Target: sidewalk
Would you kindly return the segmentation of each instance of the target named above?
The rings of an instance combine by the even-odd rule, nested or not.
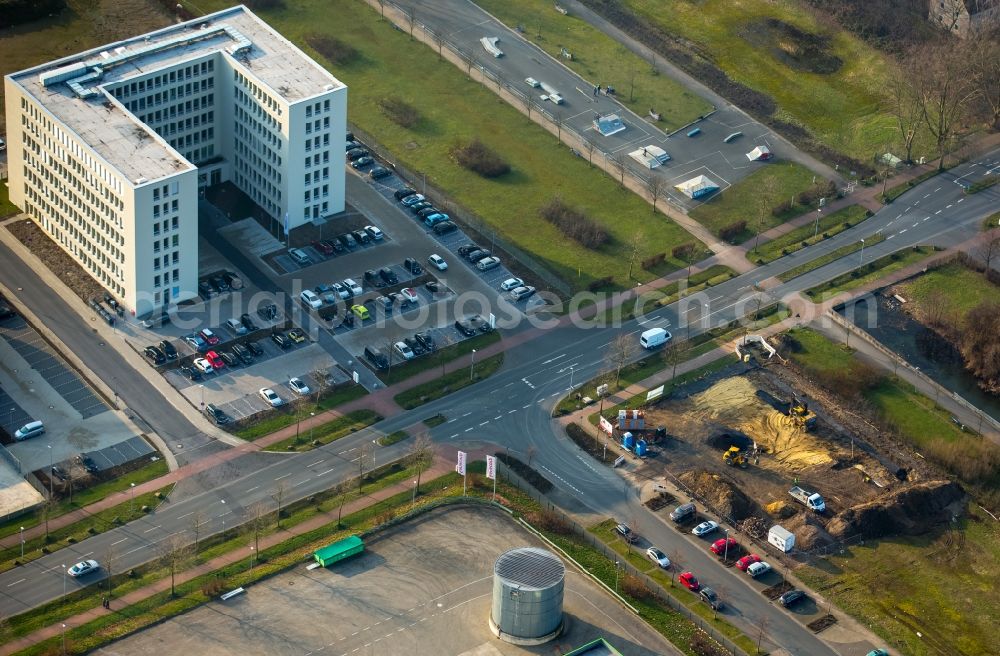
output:
[[[110,612],[98,607],[88,610],[9,642],[0,647],[0,655],[12,654],[44,640],[62,635],[62,624],[71,629],[87,623],[119,608],[137,603],[170,589],[170,576],[114,599]],[[260,552],[294,537],[337,521],[338,513],[332,511],[318,515],[298,525],[261,538],[259,542]],[[175,584],[180,584],[228,565],[241,561],[248,561],[248,551],[237,549],[175,575]],[[412,484],[408,481],[382,489],[346,504],[343,509],[343,515],[347,516],[364,508],[395,495],[413,490]],[[422,476],[422,484],[453,471],[453,466],[450,459],[436,453],[432,465]]]

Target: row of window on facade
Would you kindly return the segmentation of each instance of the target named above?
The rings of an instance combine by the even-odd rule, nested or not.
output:
[[[190,147],[205,142],[214,140],[214,128],[207,128],[197,132],[175,139],[170,139],[168,143],[175,149]]]
[[[152,116],[155,123],[161,120],[171,119],[191,113],[213,108],[214,106],[214,93],[208,93],[203,96],[197,97],[191,100],[176,103],[170,106],[147,115],[147,118]],[[133,101],[126,104],[126,109],[134,114],[147,109],[144,98],[137,101]],[[151,102],[148,107],[153,107]],[[156,118],[159,113],[160,119]]]
[[[208,111],[183,120],[173,121],[169,121],[170,116],[164,115],[162,119],[170,122],[161,123],[160,111],[146,115],[139,116],[140,120],[149,125],[160,135],[164,137],[175,134],[179,131],[181,132],[199,129],[203,125],[214,125],[214,111]]]
[[[47,152],[59,154],[59,158],[73,166],[80,177],[86,177],[91,187],[104,188],[108,201],[117,206],[120,210],[124,208],[124,202],[116,196],[108,186],[114,186],[117,193],[121,193],[121,181],[115,176],[111,175],[106,167],[92,156],[89,148],[82,147],[75,139],[71,139],[50,119],[49,115],[33,102],[29,102],[26,97],[21,97],[22,125],[26,131],[33,133],[38,140],[44,141]],[[71,156],[60,148],[56,147],[56,143],[68,148]],[[39,144],[35,143],[31,146],[36,153],[40,152]],[[27,120],[25,116],[30,116],[31,120]],[[24,146],[28,146],[27,137]]]
[[[171,264],[176,265],[179,263],[179,252],[175,251],[174,252],[167,254],[162,257],[154,257],[153,265],[153,270],[157,271],[161,270],[161,266],[165,267]]]
[[[165,85],[173,85],[184,80],[189,80],[195,77],[212,74],[214,70],[214,62],[210,59],[174,70],[123,84],[115,88],[112,92],[116,97],[128,97],[159,88]],[[214,84],[214,78],[211,83]]]
[[[241,84],[250,91],[257,103],[265,105],[274,113],[280,116],[283,112],[281,104],[267,93],[253,81],[237,69],[233,69],[235,81]]]
[[[323,111],[330,111],[331,107],[331,101],[327,99],[321,102],[317,101],[306,106],[305,113],[306,117],[311,117],[315,114],[319,114]]]
[[[115,235],[116,241],[123,245],[124,239],[109,222],[104,221],[105,216],[115,216],[117,228],[121,230],[121,221],[114,209],[108,205],[90,188],[85,185],[65,167],[55,160],[50,161],[51,167],[39,167],[36,159],[31,154],[25,153],[25,178],[30,185],[48,191],[51,197],[53,190],[58,190],[71,197],[74,208],[80,208],[95,222],[101,222],[103,231]]]
[[[161,222],[155,222],[153,225],[153,237],[160,237],[161,231],[165,233],[172,230],[177,230],[179,227],[179,218],[176,215],[169,220],[165,220]]]
[[[283,159],[277,151],[281,149],[281,139],[261,127],[259,123],[253,119],[246,116],[239,116],[240,112],[236,111],[238,116],[234,132],[236,139],[241,140],[246,144],[247,152],[259,152],[264,154],[268,160],[280,167]],[[251,127],[246,127],[248,122]]]
[[[267,196],[260,192],[258,188],[251,184],[249,180],[237,169],[233,179],[234,184],[248,195],[272,217],[276,217],[280,214],[281,210],[278,204],[273,201],[271,197]],[[277,192],[279,199],[281,194]]]
[[[53,193],[51,187],[45,187],[34,183],[38,178],[29,170],[26,176],[26,194],[29,199],[50,210],[47,214],[57,217],[66,229],[74,224],[82,229],[88,236],[98,241],[102,249],[111,253],[113,257],[123,261],[122,251],[116,247],[124,244],[124,238],[119,234],[111,229],[110,225],[85,205],[67,202],[63,197]],[[80,209],[87,210],[88,217],[81,213]],[[74,227],[74,231],[79,230]]]
[[[169,285],[172,282],[179,282],[179,269],[173,269],[169,274],[169,279],[167,274],[160,275],[158,274],[154,275],[154,288],[158,288]]]

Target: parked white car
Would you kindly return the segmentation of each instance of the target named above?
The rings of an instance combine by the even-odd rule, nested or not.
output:
[[[368,233],[372,240],[378,241],[384,239],[384,233],[377,227],[373,225],[369,225],[364,228],[367,233]]]
[[[419,298],[415,289],[413,288],[405,288],[401,290],[400,289],[400,293],[405,300],[409,303],[417,303],[418,299]]]
[[[703,536],[718,529],[719,526],[717,522],[709,520],[701,523],[692,529],[691,533],[696,536]]]
[[[500,286],[500,290],[507,292],[519,287],[524,286],[524,282],[521,278],[513,277],[503,281]]]
[[[511,297],[515,302],[529,297],[535,293],[536,289],[532,286],[522,286],[514,289],[509,292]]]
[[[195,358],[193,361],[193,365],[200,371],[203,373],[212,373],[213,369],[212,365],[204,358]]]
[[[363,292],[362,287],[354,279],[349,278],[344,280],[342,284],[346,286],[350,291],[353,296],[361,296]]]
[[[289,381],[288,385],[290,389],[297,394],[303,396],[308,394],[312,391],[307,384],[302,379],[297,377],[292,377]]]
[[[394,344],[394,350],[405,360],[410,360],[414,358],[414,354],[412,350],[405,342],[399,341]]]
[[[304,290],[300,293],[300,297],[311,309],[318,309],[322,307],[323,303],[320,297],[314,292],[310,290]]]
[[[279,397],[271,388],[260,388],[259,394],[263,400],[273,407],[278,407],[284,404],[284,400]]]
[[[440,271],[444,271],[448,269],[448,265],[446,261],[438,254],[433,254],[429,256],[428,261],[436,268]]]
[[[772,567],[769,563],[762,561],[748,565],[746,571],[752,578],[756,578],[771,571]]]
[[[661,550],[654,546],[647,549],[646,554],[649,559],[663,569],[668,569],[670,566],[670,560]]]
[[[486,271],[496,267],[500,265],[500,259],[494,256],[490,256],[478,261],[476,265],[477,269],[481,271]]]

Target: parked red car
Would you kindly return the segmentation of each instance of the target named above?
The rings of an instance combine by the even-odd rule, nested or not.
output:
[[[205,358],[212,366],[216,370],[224,368],[225,364],[219,354],[213,350],[214,351],[209,351],[205,354]]]
[[[700,591],[701,585],[695,576],[690,572],[683,572],[678,577],[680,584],[684,587],[694,592]]]
[[[738,544],[735,539],[730,537],[731,538],[723,538],[716,541],[712,544],[710,548],[713,553],[717,555],[723,555],[728,552],[726,551],[735,553],[735,550],[738,549]]]
[[[220,342],[220,338],[210,329],[207,328],[200,331],[201,337],[210,345],[215,345]]]
[[[741,558],[736,562],[736,566],[739,570],[744,571],[752,564],[759,562],[762,560],[760,556],[756,554],[750,554]]]
[[[325,256],[330,256],[334,254],[335,250],[332,244],[327,240],[322,240],[318,241],[313,241],[312,246],[319,252]]]

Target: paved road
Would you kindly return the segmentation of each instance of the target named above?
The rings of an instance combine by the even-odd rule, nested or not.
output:
[[[652,324],[677,328],[679,315],[696,321],[691,334],[731,320],[756,302],[752,284],[882,230],[893,237],[865,251],[867,260],[917,243],[956,244],[974,233],[982,218],[1000,203],[1000,189],[965,197],[958,182],[966,175],[978,176],[1000,159],[999,151],[922,184],[862,224],[794,256],[788,257],[715,287],[694,303],[672,305],[616,329],[569,326],[542,332],[509,351],[504,370],[476,386],[396,417],[315,451],[287,456],[276,455],[274,464],[195,497],[172,503],[146,518],[122,528],[93,537],[0,576],[0,613],[13,614],[59,597],[63,585],[81,585],[64,579],[61,566],[88,556],[106,560],[110,549],[118,571],[149,561],[157,556],[157,544],[173,533],[190,530],[193,517],[202,512],[206,520],[202,535],[220,530],[256,501],[270,501],[275,485],[287,484],[286,500],[301,498],[357,474],[357,452],[377,435],[404,428],[440,411],[450,420],[431,432],[437,441],[464,446],[478,442],[500,444],[521,455],[530,445],[538,449],[532,463],[555,481],[565,505],[610,517],[639,517],[645,535],[665,549],[679,553],[679,561],[713,584],[724,584],[732,610],[728,618],[748,632],[760,618],[767,618],[771,639],[794,654],[857,653],[858,644],[836,650],[819,640],[783,611],[762,601],[743,578],[712,563],[702,547],[662,524],[639,504],[616,473],[597,467],[555,428],[549,413],[556,399],[569,388],[571,376],[580,382],[599,372],[604,347],[620,332],[635,334]],[[82,323],[36,284],[25,298],[63,331],[88,365],[127,371],[102,346],[91,344]],[[768,291],[771,296],[799,291],[856,267],[857,261],[850,256]],[[401,456],[409,445],[405,442],[377,450],[378,463]],[[7,266],[0,275],[16,288],[33,276]],[[702,301],[708,305],[701,323]],[[144,383],[137,373],[136,389]]]
[[[107,343],[78,315],[33,271],[23,266],[1,266],[0,279],[17,297],[22,303],[29,305],[39,320],[65,344],[71,346],[77,356],[101,379],[112,385],[141,428],[151,429],[170,445],[180,465],[228,448],[199,431],[160,394],[146,378],[145,373],[130,366],[116,354],[115,348],[126,348]],[[20,262],[19,258],[0,242],[0,262]]]

